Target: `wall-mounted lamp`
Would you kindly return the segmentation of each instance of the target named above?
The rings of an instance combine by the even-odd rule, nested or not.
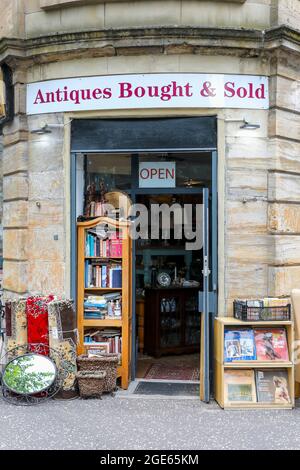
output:
[[[259,126],[261,125],[257,124],[250,123],[244,119],[244,124],[239,127],[242,129],[258,129],[261,127]]]
[[[65,124],[46,124],[48,123],[43,124],[40,128],[34,129],[31,132],[31,134],[39,134],[39,135],[43,134],[47,134],[52,133],[52,129],[64,128],[64,127],[72,121],[72,119],[71,119]]]
[[[238,122],[236,123],[242,122],[243,124],[239,127],[242,129],[247,129],[251,130],[258,129],[260,128],[260,124],[256,124],[248,122],[245,118],[243,119],[233,119],[225,120],[225,122]]]
[[[31,134],[37,134],[39,135],[52,133],[52,131],[49,126],[48,124],[44,124],[46,125],[39,127],[41,128],[33,129],[31,132]]]

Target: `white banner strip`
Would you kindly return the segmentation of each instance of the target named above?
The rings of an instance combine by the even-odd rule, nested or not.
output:
[[[76,78],[55,80],[27,84],[27,114],[36,114],[74,111],[93,110],[124,109],[159,108],[234,108],[269,109],[268,77],[262,76],[241,75],[168,73],[169,74],[144,74],[120,75]]]

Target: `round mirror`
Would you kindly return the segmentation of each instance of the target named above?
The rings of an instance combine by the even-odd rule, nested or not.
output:
[[[27,354],[16,358],[9,362],[5,368],[2,379],[5,385],[9,390],[18,394],[29,395],[39,393],[49,388],[53,383],[56,377],[56,367],[53,361],[47,357],[37,354]]]

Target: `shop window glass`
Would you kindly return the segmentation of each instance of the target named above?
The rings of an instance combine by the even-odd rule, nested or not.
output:
[[[85,190],[87,191],[89,186],[94,185],[97,193],[102,191],[102,187],[105,192],[116,190],[126,191],[131,189],[131,154],[88,154],[86,158]]]
[[[178,153],[164,153],[166,154],[154,155],[149,154],[141,155],[140,153],[140,162],[175,162],[176,187],[192,188],[211,187],[211,153],[202,153],[198,154],[194,153],[186,153],[182,154]]]

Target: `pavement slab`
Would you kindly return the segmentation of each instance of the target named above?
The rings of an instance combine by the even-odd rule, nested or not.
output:
[[[205,404],[196,399],[154,397],[150,399],[137,396],[133,398],[118,396],[106,396],[101,400],[52,400],[37,406],[15,406],[0,400],[0,449],[18,449],[51,450],[55,449],[110,450],[177,450],[226,449],[300,449],[300,404],[293,410],[267,410],[227,411],[221,410],[215,402]]]

